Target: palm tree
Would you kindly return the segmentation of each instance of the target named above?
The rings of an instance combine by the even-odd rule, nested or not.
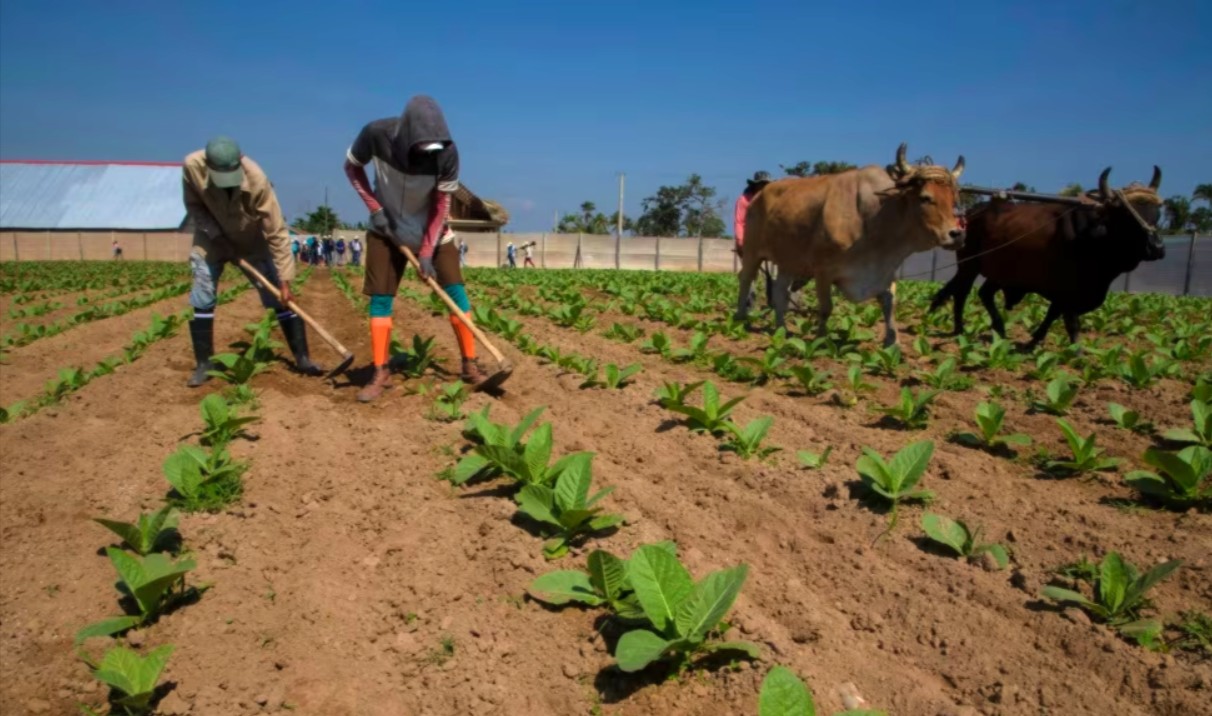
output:
[[[1197,186],[1192,194],[1192,201],[1202,201],[1212,206],[1212,184],[1205,183]]]
[[[1190,201],[1186,196],[1176,195],[1165,200],[1164,205],[1165,214],[1167,218],[1167,226],[1172,231],[1183,231],[1190,221],[1191,213]]]
[[[1193,230],[1202,234],[1212,231],[1212,208],[1200,206],[1192,210],[1189,222]]]

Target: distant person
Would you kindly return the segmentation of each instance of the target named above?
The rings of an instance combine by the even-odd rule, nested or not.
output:
[[[363,248],[360,238],[355,237],[350,243],[351,259],[353,265],[361,266],[361,256]]]
[[[524,267],[535,267],[535,264],[533,260],[533,251],[534,243],[530,242],[523,245],[524,257]]]
[[[115,238],[112,242],[111,247],[114,260],[124,260],[123,250],[119,242]]]
[[[764,171],[759,171],[754,174],[753,179],[747,181],[746,189],[738,198],[735,204],[733,229],[735,244],[735,252],[739,258],[743,255],[743,247],[747,210],[754,199],[763,188],[772,181],[771,175]],[[766,270],[766,292],[768,305],[773,305],[773,280],[768,270]]]
[[[273,309],[299,371],[310,376],[322,375],[323,370],[310,360],[304,322],[285,305],[293,299],[289,282],[295,275],[288,235],[277,198],[265,174],[257,164],[242,154],[236,142],[228,137],[218,137],[208,142],[205,149],[193,152],[183,161],[183,190],[185,207],[195,226],[189,264],[193,277],[190,300],[194,313],[188,325],[197,367],[186,385],[197,387],[209,380],[214,349],[214,318],[217,301],[217,286],[226,265],[243,258],[280,290],[281,299],[254,281],[264,307]]]
[[[300,249],[300,243],[297,238],[291,240],[291,246],[292,258],[297,265],[299,259]]]
[[[306,250],[305,255],[307,263],[314,266],[316,263],[316,246],[317,242],[314,236],[309,235],[306,240]]]
[[[335,250],[333,239],[330,237],[325,237],[322,242],[323,250],[323,257],[326,267],[331,267],[333,263],[334,252]]]
[[[516,248],[513,242],[508,242],[507,247],[507,254],[508,268],[512,269],[516,268]]]
[[[337,256],[337,265],[340,266],[344,263],[344,256],[346,252],[346,244],[343,238],[338,237],[335,243],[335,248]]]
[[[460,263],[460,267],[467,267],[467,261],[468,245],[461,237],[457,239],[459,251]]]

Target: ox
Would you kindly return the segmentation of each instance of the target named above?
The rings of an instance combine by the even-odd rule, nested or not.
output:
[[[997,200],[974,207],[969,211],[966,244],[960,251],[957,273],[932,299],[931,311],[954,299],[954,333],[963,333],[963,309],[978,274],[986,279],[977,294],[991,317],[994,330],[1004,338],[1005,326],[994,300],[998,291],[1004,292],[1007,311],[1028,293],[1037,293],[1050,302],[1045,318],[1032,334],[1028,350],[1040,345],[1054,321],[1062,316],[1071,343],[1077,340],[1080,315],[1101,307],[1115,277],[1136,268],[1140,262],[1162,259],[1166,251],[1155,227],[1163,204],[1157,193],[1161,179],[1161,170],[1156,166],[1149,187],[1134,183],[1113,193],[1107,186],[1110,167],[1100,175],[1097,192],[1091,192],[1084,205],[1013,203]]]
[[[885,321],[884,346],[896,343],[894,319],[894,273],[908,255],[938,246],[955,250],[964,244],[964,231],[958,227],[954,211],[958,190],[957,180],[965,167],[962,155],[953,169],[931,165],[910,165],[905,158],[907,147],[903,143],[897,151],[895,164],[882,168],[873,165],[833,175],[776,181],[762,189],[748,209],[736,318],[745,319],[750,306],[750,286],[763,261],[770,261],[779,268],[773,291],[777,326],[784,326],[791,286],[814,278],[816,282],[819,333],[825,334],[832,309],[832,288],[835,284],[847,299],[856,302],[878,297]]]

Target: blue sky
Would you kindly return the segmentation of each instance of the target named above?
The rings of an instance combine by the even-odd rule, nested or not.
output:
[[[328,197],[343,218],[359,221],[365,212],[341,172],[345,149],[366,121],[398,114],[409,96],[424,91],[441,101],[461,151],[464,182],[480,195],[500,200],[511,210],[515,232],[549,229],[554,211],[572,211],[587,198],[609,213],[617,202],[617,174],[627,173],[626,211],[636,216],[643,197],[696,171],[731,199],[754,170],[823,159],[887,164],[900,141],[910,142],[910,157],[928,153],[944,164],[964,153],[972,183],[1004,186],[1020,180],[1049,191],[1075,180],[1089,187],[1104,166],[1113,165],[1112,183],[1147,179],[1155,162],[1164,168],[1163,194],[1189,193],[1195,184],[1212,181],[1212,3],[1193,0],[1021,2],[660,2],[314,2],[110,2],[4,0],[0,5],[0,158],[177,160],[216,134],[230,134],[269,172],[290,219]]]

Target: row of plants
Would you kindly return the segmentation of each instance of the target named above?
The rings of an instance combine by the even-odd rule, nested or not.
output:
[[[0,294],[43,294],[120,288],[124,287],[133,290],[170,277],[174,280],[188,278],[190,271],[188,266],[180,262],[135,261],[123,262],[79,261],[17,261],[0,264]]]
[[[82,311],[49,324],[17,323],[15,332],[7,333],[0,341],[0,346],[7,348],[24,346],[44,338],[52,337],[75,327],[91,322],[124,314],[185,293],[190,289],[191,281],[180,281],[171,285],[151,291],[136,297],[92,305]]]

